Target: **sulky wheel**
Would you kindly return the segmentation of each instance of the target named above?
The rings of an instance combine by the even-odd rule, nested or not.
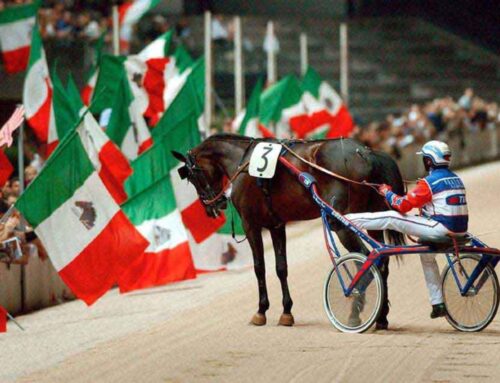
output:
[[[359,253],[350,253],[336,260],[337,266],[332,269],[327,278],[324,289],[324,306],[329,319],[334,326],[340,331],[350,333],[360,333],[366,331],[371,327],[378,317],[382,308],[383,298],[383,286],[381,274],[376,266],[372,266],[359,281],[356,287],[349,296],[345,296],[339,277],[339,273],[346,289],[349,286],[353,278],[366,260],[366,256]]]
[[[462,287],[465,285],[467,279],[480,261],[480,257],[473,255],[461,255],[460,260],[463,267],[463,271],[461,271],[457,260],[453,261],[454,268],[452,269],[448,264],[445,268],[442,275],[442,280],[443,296],[447,311],[447,320],[456,330],[467,332],[473,332],[480,331],[487,327],[494,318],[498,309],[499,301],[499,285],[497,276],[493,268],[489,265],[485,268],[474,284],[464,297],[458,287],[453,270],[454,269]]]

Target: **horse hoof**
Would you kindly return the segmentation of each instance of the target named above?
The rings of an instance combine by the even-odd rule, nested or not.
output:
[[[294,324],[294,318],[292,314],[282,314],[279,320],[278,325],[283,326],[293,326]]]
[[[388,330],[388,322],[382,322],[378,323],[377,321],[375,328],[377,330]]]
[[[252,318],[250,323],[256,326],[262,326],[266,324],[266,318],[265,314],[257,313],[252,317]]]

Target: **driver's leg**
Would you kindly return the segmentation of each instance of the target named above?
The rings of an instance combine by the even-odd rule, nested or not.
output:
[[[394,211],[384,211],[386,212],[350,214],[345,217],[362,229],[373,230],[381,230],[392,229],[409,235],[428,239],[445,237],[449,231],[441,224],[428,218],[418,216],[404,215]],[[421,254],[421,260],[425,279],[429,295],[430,302],[433,306],[432,318],[442,316],[446,313],[443,303],[443,297],[439,269],[434,254]]]
[[[423,269],[425,279],[429,295],[429,298],[431,305],[438,305],[443,303],[443,297],[440,276],[439,268],[436,259],[435,254],[421,254],[420,257]]]

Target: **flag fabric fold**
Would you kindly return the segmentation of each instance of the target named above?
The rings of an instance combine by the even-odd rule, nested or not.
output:
[[[123,273],[146,249],[148,243],[133,226],[107,190],[96,169],[86,147],[87,134],[83,121],[78,128],[66,136],[38,176],[20,197],[15,205],[34,229],[47,250],[53,264],[63,280],[75,294],[89,305],[93,303],[115,284]]]
[[[132,169],[127,159],[119,149],[102,130],[95,119],[90,113],[86,113],[78,129],[82,143],[89,157],[105,186],[118,205],[124,203],[127,199],[127,194],[124,187],[125,181],[132,173]]]
[[[181,215],[178,211],[169,173],[167,175],[146,188],[141,192],[132,197],[122,206],[125,213],[141,234],[149,241],[149,245],[142,256],[135,261],[119,280],[120,291],[125,292],[154,286],[158,286],[177,281],[196,278],[196,274],[188,241],[188,236],[182,222]],[[145,184],[150,180],[147,176],[144,180],[142,173],[133,173],[138,182]]]
[[[0,187],[3,187],[9,179],[13,172],[14,172],[14,168],[13,166],[6,155],[3,150],[0,149]]]
[[[263,80],[261,77],[254,88],[247,105],[246,110],[242,111],[233,122],[233,131],[237,131],[240,135],[258,138],[265,138],[274,137],[274,134],[259,122],[259,112],[260,98],[263,87]]]
[[[313,68],[309,67],[302,81],[301,86],[304,92],[303,97],[303,102],[307,107],[310,119],[310,124],[297,131],[298,138],[329,138],[350,137],[354,126],[353,120],[346,106],[336,91],[325,81],[320,76]]]
[[[152,146],[153,142],[149,130],[145,121],[137,106],[137,102],[134,98],[131,92],[126,75],[124,73],[119,85],[119,90],[115,102],[113,106],[111,116],[106,131],[109,138],[119,147],[122,152],[129,160],[133,160],[140,154]]]
[[[36,15],[41,1],[34,1],[33,3],[22,5],[8,6],[0,12],[0,43],[5,71],[9,74],[14,74],[26,70],[29,61],[31,40],[32,31],[36,21]]]
[[[148,12],[159,4],[161,0],[129,0],[119,6],[120,37],[120,43],[122,51],[128,51],[134,25]]]
[[[3,307],[0,304],[0,333],[5,333],[7,330],[7,310]]]
[[[48,144],[48,153],[53,151],[60,138],[57,131],[56,126],[52,101],[53,97],[53,88],[45,55],[40,34],[37,25],[33,29],[28,70],[25,79],[23,93],[23,102],[26,112],[26,118],[29,125],[32,129],[40,142]]]
[[[303,126],[309,124],[309,119],[306,107],[302,101],[302,91],[298,82],[294,76],[290,75],[285,77],[277,83],[270,86],[262,93],[260,101],[260,122],[267,128],[275,133],[276,137],[283,138],[291,137],[292,133],[303,128]],[[270,128],[274,125],[274,129]]]

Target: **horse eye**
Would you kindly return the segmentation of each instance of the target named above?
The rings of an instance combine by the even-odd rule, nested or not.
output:
[[[178,169],[178,173],[181,179],[185,179],[188,178],[189,172],[188,168],[185,166],[182,167]]]

